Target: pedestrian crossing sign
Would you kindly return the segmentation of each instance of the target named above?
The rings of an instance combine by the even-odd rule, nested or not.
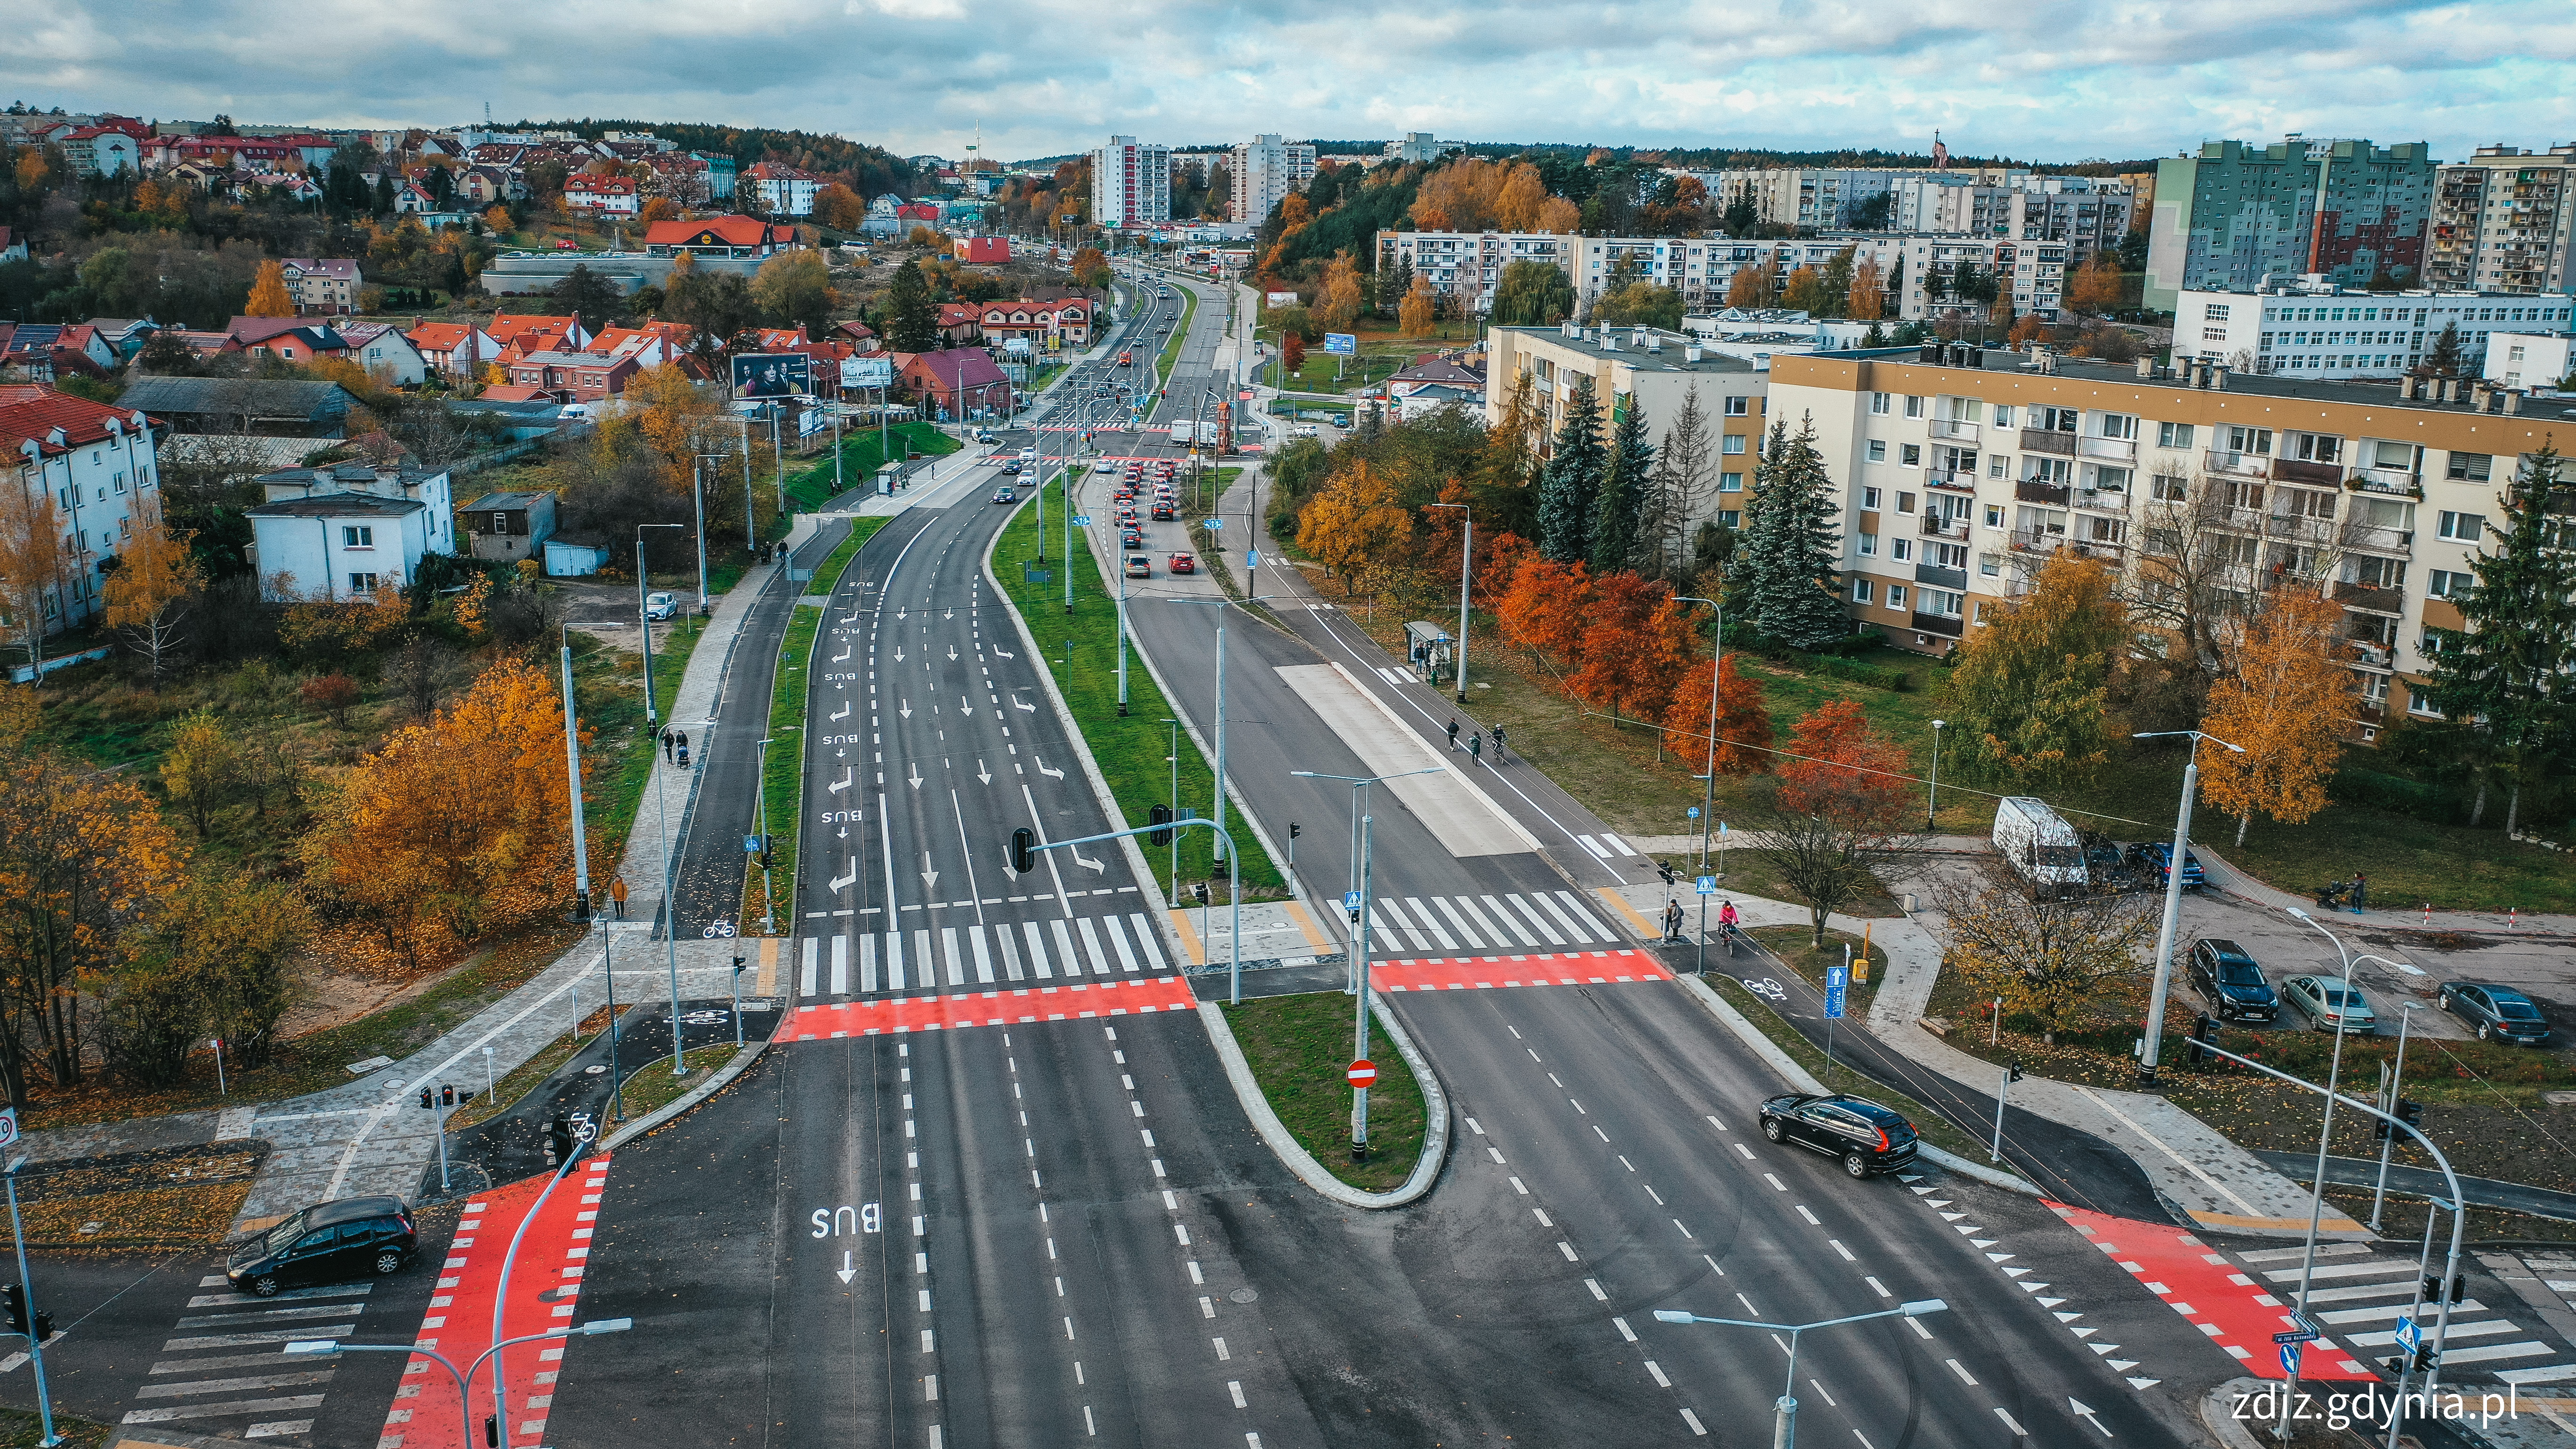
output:
[[[1712,875],[1700,875],[1695,878],[1695,894],[1705,896],[1717,893],[1716,877]]]

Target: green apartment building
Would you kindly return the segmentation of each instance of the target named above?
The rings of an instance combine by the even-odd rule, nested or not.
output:
[[[2286,279],[2318,272],[2339,285],[2360,287],[2383,269],[2420,273],[2437,165],[2422,141],[2381,147],[2359,139],[2311,140],[2294,134],[2278,144],[2206,141],[2197,154],[2164,159],[2156,172],[2144,305],[2169,311],[2184,290],[2252,291],[2266,275]]]

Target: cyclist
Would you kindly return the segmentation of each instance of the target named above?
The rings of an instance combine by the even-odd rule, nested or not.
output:
[[[1738,932],[1738,913],[1732,902],[1728,901],[1722,904],[1719,916],[1719,929],[1721,936],[1727,941],[1730,957],[1735,953],[1735,939]]]
[[[1492,728],[1491,733],[1496,750],[1498,765],[1504,757],[1505,735],[1504,727],[1498,724]]]

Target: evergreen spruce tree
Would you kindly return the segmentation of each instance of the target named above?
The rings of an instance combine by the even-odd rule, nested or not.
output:
[[[1644,410],[1632,393],[1624,409],[1613,403],[1614,420],[1612,438],[1591,520],[1587,554],[1591,570],[1596,577],[1640,568],[1640,519],[1654,486],[1654,446],[1649,440]]]
[[[1833,484],[1813,443],[1814,431],[1811,415],[1794,438],[1786,434],[1785,424],[1775,422],[1746,504],[1747,528],[1735,574],[1743,581],[1728,588],[1730,604],[1761,631],[1795,648],[1818,649],[1852,632],[1840,592],[1838,508]]]
[[[2560,456],[2550,444],[2528,457],[2510,488],[2499,496],[2503,522],[2487,525],[2498,549],[2471,556],[2475,585],[2465,597],[2455,599],[2466,628],[2427,630],[2438,645],[2425,691],[2435,707],[2466,733],[2472,761],[2478,768],[2482,805],[2486,770],[2501,766],[2513,788],[2505,828],[2517,829],[2521,785],[2545,772],[2552,757],[2576,744],[2576,556],[2560,547],[2561,515],[2550,514],[2551,496],[2560,486]]]
[[[886,331],[889,347],[895,351],[916,352],[932,351],[938,344],[937,310],[926,278],[916,260],[907,260],[898,268],[889,285],[885,305]]]
[[[1588,556],[1589,529],[1594,501],[1606,463],[1594,384],[1588,375],[1578,377],[1554,442],[1554,450],[1542,473],[1539,503],[1540,551],[1546,558],[1563,563],[1583,562]]]

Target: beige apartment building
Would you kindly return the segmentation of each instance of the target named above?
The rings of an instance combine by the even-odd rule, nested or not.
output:
[[[1659,446],[1694,388],[1712,433],[1720,434],[1712,463],[1716,483],[1691,525],[1712,517],[1732,528],[1740,523],[1743,497],[1758,459],[1765,419],[1768,372],[1744,358],[1702,348],[1695,337],[1648,328],[1586,328],[1570,323],[1560,327],[1497,327],[1490,330],[1485,402],[1487,424],[1498,422],[1520,378],[1530,377],[1551,443],[1579,376],[1592,377],[1606,441],[1616,411],[1642,406],[1650,435]]]
[[[1843,493],[1845,594],[1853,619],[1880,626],[1899,646],[1945,653],[2061,547],[2118,569],[2131,590],[2157,587],[2161,567],[2140,568],[2144,550],[2169,560],[2187,551],[2208,588],[2247,597],[2272,588],[2315,588],[2344,606],[2343,662],[2352,674],[2351,737],[2369,743],[2397,711],[2436,718],[2413,688],[2428,673],[2426,627],[2460,627],[2454,596],[2471,586],[2470,563],[2522,458],[2555,434],[2562,447],[2576,438],[2566,401],[2472,382],[2327,382],[2234,373],[2217,364],[2187,361],[2178,369],[2101,364],[1952,345],[1778,357],[1769,393],[1793,431],[1810,416],[1828,469]]]

